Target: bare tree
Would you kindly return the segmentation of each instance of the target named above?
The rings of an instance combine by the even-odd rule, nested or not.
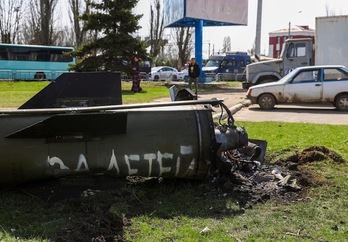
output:
[[[75,44],[74,34],[71,27],[69,26],[65,26],[61,27],[57,27],[57,29],[55,32],[55,36],[56,36],[55,40],[55,44],[59,46],[74,46]]]
[[[162,10],[162,6],[161,5],[160,0],[154,0],[154,7],[151,3],[150,10],[150,38],[149,42],[150,50],[150,54],[154,59],[158,59],[157,58],[163,49],[163,47],[167,44],[167,40],[164,40],[163,37],[164,26],[163,25],[164,19],[162,13],[161,15]]]
[[[53,14],[55,10],[58,0],[40,0],[40,6],[39,11],[41,19],[41,44],[47,45],[51,45],[54,44],[55,40],[53,24],[54,22]]]
[[[40,17],[37,13],[38,11],[38,7],[36,2],[29,2],[26,7],[27,11],[25,14],[26,16],[25,21],[22,26],[22,42],[26,44],[40,44],[40,30],[41,32],[40,25]]]
[[[18,43],[18,37],[20,22],[22,14],[23,6],[23,0],[0,0],[0,38],[1,42],[6,43]]]
[[[330,9],[330,7],[328,3],[325,4],[326,16],[335,16],[336,15],[334,10],[332,9]]]
[[[58,38],[58,33],[55,27],[55,20],[54,15],[58,0],[43,0],[35,1],[31,0],[28,4],[28,11],[26,21],[23,27],[23,32],[24,30],[23,36],[26,41],[25,42],[29,44],[56,45]]]
[[[69,0],[69,6],[71,11],[69,13],[70,22],[73,27],[73,31],[75,39],[75,46],[78,47],[86,41],[86,32],[83,28],[83,22],[80,17],[83,15],[81,14],[87,13],[87,15],[90,11],[90,0]]]
[[[225,52],[223,53],[231,51],[231,39],[228,35],[227,37],[224,37],[223,43],[223,47],[222,51]]]
[[[188,61],[193,48],[192,37],[194,35],[193,30],[189,27],[185,28],[175,28],[172,30],[174,34],[173,35],[178,51],[178,62],[177,66],[179,70],[180,70],[183,65]]]

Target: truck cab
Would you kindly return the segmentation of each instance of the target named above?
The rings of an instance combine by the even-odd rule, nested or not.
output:
[[[247,65],[251,63],[251,59],[249,55],[245,52],[227,52],[229,53],[211,55],[208,61],[202,70],[206,76],[211,78],[214,80],[236,80],[240,77],[238,76],[243,73]]]
[[[301,39],[288,39],[284,44],[280,57],[276,59],[272,60],[253,63],[246,67],[246,79],[243,83],[243,88],[247,89],[251,86],[263,83],[273,82],[278,80],[296,68],[301,66],[305,66],[314,65],[314,58],[313,43],[312,39],[308,38]]]

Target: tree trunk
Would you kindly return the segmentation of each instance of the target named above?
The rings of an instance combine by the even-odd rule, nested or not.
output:
[[[0,0],[0,42],[5,43],[18,43],[19,41],[19,30],[20,22],[23,11],[23,1],[25,0]]]

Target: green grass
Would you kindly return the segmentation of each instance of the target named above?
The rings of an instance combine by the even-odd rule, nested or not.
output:
[[[241,122],[236,119],[236,125],[243,126],[246,128],[249,138],[256,139],[265,140],[268,142],[267,151],[270,154],[275,154],[283,153],[288,150],[301,149],[311,146],[324,146],[330,149],[336,150],[338,152],[348,161],[348,146],[347,125],[326,125],[310,124],[296,123],[274,122]]]
[[[130,91],[132,86],[132,82],[122,82],[122,95],[123,103],[125,104],[140,103],[144,103],[151,102],[151,101],[165,97],[169,97],[169,89],[170,85],[167,84],[169,83],[161,82],[141,82],[141,86],[144,90],[140,93],[135,93],[131,91]]]
[[[83,233],[96,227],[98,231],[102,231],[101,222],[111,214],[123,221],[122,231],[114,231],[115,237],[127,241],[327,241],[347,241],[348,235],[348,164],[325,160],[302,165],[301,170],[312,173],[314,177],[322,182],[320,186],[311,186],[302,200],[295,203],[280,203],[274,199],[255,205],[250,209],[242,210],[231,196],[219,196],[213,191],[207,191],[204,183],[195,181],[167,181],[160,183],[156,181],[137,185],[123,185],[110,192],[102,192],[87,198],[76,198],[54,202],[47,201],[21,188],[0,190],[0,241],[59,241],[60,236],[75,233],[79,230]],[[348,158],[348,127],[343,125],[329,125],[274,122],[241,122],[236,119],[236,124],[245,127],[250,137],[268,141],[266,160],[274,162],[310,146],[324,146],[333,151],[338,152],[347,162]],[[163,97],[168,97],[168,86],[163,83],[142,83],[145,92],[133,94],[129,92],[131,83],[122,83],[123,97],[124,103],[147,102]],[[10,104],[15,103],[24,96],[35,93],[48,83],[0,83],[1,104],[11,98]],[[82,241],[79,233],[72,241]],[[102,225],[112,230],[115,224]],[[205,227],[210,228],[208,233],[200,233]],[[200,91],[212,91],[208,87]]]
[[[16,108],[20,106],[49,84],[49,82],[0,82],[0,107],[5,107]],[[142,93],[134,93],[130,91],[132,82],[122,82],[122,98],[124,104],[149,102],[155,99],[169,96],[168,86],[161,82],[155,83],[152,82],[142,83],[144,90]]]
[[[7,107],[16,108],[23,104],[38,92],[46,86],[48,85],[48,82],[0,82],[0,107]]]
[[[44,81],[42,82],[0,82],[0,107],[12,108],[16,108],[20,106],[49,84],[49,82]],[[141,84],[143,91],[140,93],[134,93],[130,91],[131,89],[132,82],[121,82],[123,104],[142,103],[150,102],[157,99],[170,96],[169,89],[172,85],[176,85],[179,83],[173,82],[147,82],[143,81]],[[241,86],[241,82],[225,82],[221,83],[221,87],[215,87],[203,86],[199,87],[199,92],[207,92],[216,90],[217,88],[232,87],[237,87]],[[184,88],[188,86],[184,84]]]

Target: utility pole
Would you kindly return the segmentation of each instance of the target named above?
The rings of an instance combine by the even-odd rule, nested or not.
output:
[[[258,0],[257,15],[256,29],[255,46],[255,55],[260,56],[260,52],[261,38],[261,32],[262,14],[262,1],[264,0]]]
[[[291,17],[292,17],[302,12],[301,10],[296,13],[290,16],[289,19],[288,34],[288,39],[292,38],[291,37]]]

